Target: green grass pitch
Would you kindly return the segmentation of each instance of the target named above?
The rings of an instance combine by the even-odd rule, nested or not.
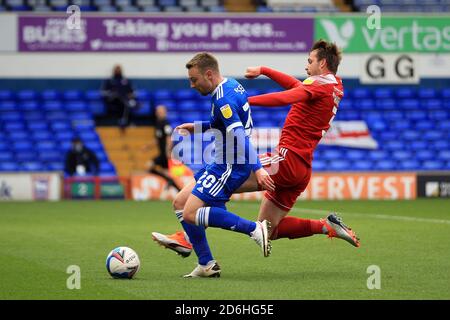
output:
[[[341,240],[319,235],[302,239],[274,241],[272,255],[265,259],[253,241],[244,235],[210,227],[207,232],[211,248],[222,269],[222,277],[217,279],[184,279],[180,276],[189,272],[197,265],[193,254],[184,260],[170,250],[164,250],[151,240],[150,231],[170,233],[180,228],[168,202],[94,201],[65,201],[54,203],[37,202],[27,203],[0,203],[0,234],[1,252],[0,299],[152,299],[157,300],[176,299],[215,299],[219,300],[240,299],[450,299],[450,200],[417,200],[407,201],[299,201],[291,214],[295,216],[318,219],[331,210],[337,211],[348,225],[354,229],[361,239],[362,247],[356,248]],[[128,246],[136,250],[141,260],[141,269],[134,280],[118,280],[110,278],[105,267],[105,259],[110,250],[119,245]],[[258,202],[231,202],[227,208],[249,219],[255,219],[258,209]],[[69,275],[66,271],[71,264],[81,268],[81,289],[68,290],[66,284]],[[370,289],[366,285],[371,274],[366,269],[373,264],[380,268],[381,289]]]

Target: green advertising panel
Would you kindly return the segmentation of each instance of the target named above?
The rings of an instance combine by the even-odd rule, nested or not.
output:
[[[95,186],[93,182],[75,182],[71,184],[71,197],[74,198],[93,198],[94,196],[95,190]]]
[[[116,183],[102,183],[100,186],[100,190],[101,198],[124,198],[125,194],[124,188],[123,185],[118,182],[114,182]]]
[[[375,28],[373,21],[377,18],[369,15],[359,16],[345,16],[333,17],[327,16],[317,17],[315,21],[315,39],[322,38],[336,43],[344,52],[349,53],[379,52],[386,53],[407,52],[430,53],[450,53],[450,15],[427,17],[422,16],[394,17],[390,16],[386,17],[381,12],[380,19],[380,29]]]

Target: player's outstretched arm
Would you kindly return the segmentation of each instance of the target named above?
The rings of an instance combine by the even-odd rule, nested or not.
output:
[[[264,75],[268,77],[272,80],[276,82],[285,89],[291,89],[297,87],[301,85],[300,81],[294,77],[271,68],[266,67],[262,66],[256,67],[248,67],[244,76],[249,79],[254,79],[261,75]]]
[[[249,97],[248,100],[249,104],[255,106],[260,106],[273,107],[291,105],[289,104],[305,102],[310,99],[310,93],[304,89],[302,85],[286,91],[272,93],[255,96]]]

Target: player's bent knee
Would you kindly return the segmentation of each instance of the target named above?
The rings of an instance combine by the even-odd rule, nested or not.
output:
[[[195,224],[195,212],[191,212],[190,210],[186,210],[184,211],[183,212],[183,220],[188,223],[193,224]]]

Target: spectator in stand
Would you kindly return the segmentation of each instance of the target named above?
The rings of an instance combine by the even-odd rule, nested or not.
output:
[[[81,175],[79,176],[88,175],[97,175],[99,172],[99,161],[95,153],[85,146],[84,145],[80,138],[74,138],[72,141],[72,145],[71,149],[67,152],[65,160],[65,170],[66,174],[71,175]]]
[[[113,118],[123,131],[130,123],[130,109],[137,108],[137,102],[135,98],[134,90],[130,81],[124,77],[121,65],[115,65],[113,69],[113,73],[111,78],[105,80],[102,85],[101,92],[109,116]]]

